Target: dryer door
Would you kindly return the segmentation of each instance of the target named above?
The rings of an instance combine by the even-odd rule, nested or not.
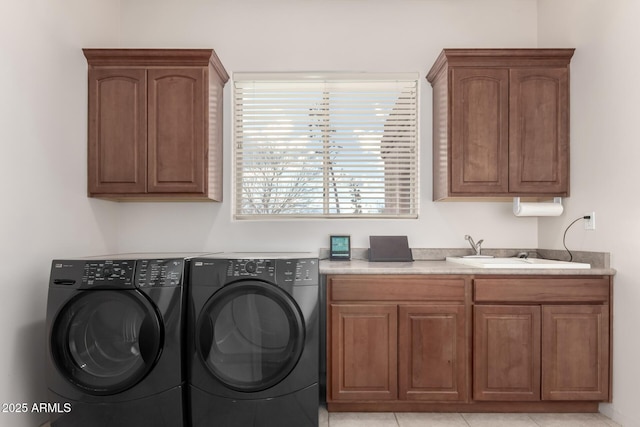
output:
[[[204,306],[197,323],[196,338],[196,349],[211,374],[228,387],[237,391],[254,392],[264,390],[278,383],[288,375],[297,363],[304,348],[305,336],[304,320],[299,308],[291,296],[276,286],[269,283],[256,280],[246,280],[232,283],[224,287],[212,296]]]
[[[57,317],[50,337],[53,356],[58,369],[69,381],[90,394],[99,395],[115,394],[131,387],[139,382],[150,371],[160,354],[163,338],[163,333],[159,315],[152,305],[144,295],[137,291],[92,290],[81,292],[66,304]]]

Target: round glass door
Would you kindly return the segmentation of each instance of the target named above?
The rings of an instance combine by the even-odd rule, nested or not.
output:
[[[304,322],[299,309],[293,298],[276,286],[264,282],[254,281],[243,281],[227,285],[211,297],[204,307],[197,324],[197,349],[204,362],[212,374],[231,389],[242,391],[258,391],[266,389],[278,383],[290,373],[297,363],[304,347],[305,333]]]
[[[160,353],[162,342],[162,329],[159,316],[149,301],[137,291],[94,290],[81,293],[67,304],[56,319],[51,336],[51,347],[57,366],[70,382],[90,393],[100,395],[118,393],[136,384],[149,372]]]

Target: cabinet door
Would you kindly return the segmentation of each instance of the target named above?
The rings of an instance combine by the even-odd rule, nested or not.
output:
[[[206,94],[207,82],[205,68],[191,68],[187,69],[148,69],[148,93],[149,97],[148,124],[148,192],[153,193],[205,193],[206,134],[205,109],[208,98]]]
[[[508,306],[476,305],[474,309],[474,375],[473,396],[475,400],[508,401],[540,401],[540,370],[541,308],[537,306]]]
[[[328,389],[330,398],[334,400],[397,400],[397,306],[393,304],[330,304],[331,328],[329,337],[331,377]]]
[[[509,152],[509,191],[521,194],[533,193],[559,195],[568,195],[569,161],[569,93],[567,68],[525,69],[511,69],[510,81]]]
[[[146,129],[147,101],[145,71],[138,69],[89,69],[88,110],[88,191],[90,195],[112,193],[144,193],[146,188],[146,142],[147,136]]]
[[[509,70],[500,68],[454,68],[451,72],[451,177],[451,193],[499,194],[508,192],[509,120]]]
[[[542,365],[542,386],[543,400],[607,400],[609,391],[609,314],[607,305],[596,305],[592,306],[543,306]]]
[[[465,344],[465,310],[463,305],[400,305],[399,310],[398,356],[399,360],[399,398],[406,400],[432,400],[441,401],[446,400],[463,401],[467,400],[466,374],[467,348]]]

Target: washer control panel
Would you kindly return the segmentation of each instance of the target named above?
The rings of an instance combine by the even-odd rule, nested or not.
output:
[[[49,286],[85,289],[111,288],[116,289],[161,287],[170,286],[181,286],[183,282],[185,261],[181,259],[142,259],[138,260],[53,260]]]
[[[181,286],[183,281],[184,259],[159,259],[157,260],[138,260],[136,268],[136,285],[141,288],[176,286]]]
[[[91,288],[107,287],[122,288],[132,288],[134,279],[135,260],[53,260],[50,279],[50,287],[80,288],[84,289]]]

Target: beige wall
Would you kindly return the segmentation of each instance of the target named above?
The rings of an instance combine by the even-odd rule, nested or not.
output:
[[[640,14],[640,3],[634,0],[539,0],[539,46],[576,46],[571,73],[571,196],[566,203],[566,213],[562,218],[541,220],[539,226],[539,242],[542,247],[562,248],[562,234],[569,221],[591,211],[596,211],[596,231],[584,231],[582,224],[577,224],[566,234],[569,248],[612,252],[612,267],[618,270],[615,280],[614,301],[614,399],[612,405],[601,405],[601,411],[627,426],[640,426],[640,410],[637,387],[640,382],[640,341],[637,333],[640,322],[640,288],[635,270],[640,252],[640,179],[638,129],[640,87],[637,83],[637,71],[640,66],[640,27],[637,19]]]
[[[464,234],[485,239],[485,247],[535,247],[537,243],[537,220],[533,218],[514,218],[510,203],[431,203],[431,88],[424,77],[443,47],[535,47],[537,40],[536,0],[455,0],[416,1],[412,0],[244,0],[240,1],[218,0],[138,0],[123,2],[122,40],[124,46],[214,47],[230,74],[245,71],[360,71],[419,72],[421,85],[421,203],[419,220],[402,221],[386,220],[350,221],[236,222],[231,219],[231,83],[225,88],[225,171],[224,202],[220,204],[129,204],[121,207],[120,247],[125,250],[179,249],[184,250],[313,250],[327,246],[328,235],[332,233],[350,233],[355,247],[368,247],[368,236],[374,234],[407,234],[413,247],[461,247],[467,245]]]
[[[636,41],[640,39],[634,17],[639,16],[640,6],[634,0],[482,0],[366,0],[39,0],[0,3],[0,44],[2,56],[0,71],[0,125],[2,201],[0,232],[4,294],[0,301],[1,338],[0,357],[0,402],[34,402],[45,400],[43,363],[45,303],[51,258],[123,251],[202,250],[312,250],[325,245],[329,233],[352,233],[355,246],[367,246],[369,234],[407,234],[413,247],[462,247],[464,233],[485,239],[485,247],[561,247],[561,235],[571,218],[596,210],[598,230],[584,233],[578,223],[569,234],[568,244],[576,249],[611,251],[616,275],[614,403],[601,409],[627,425],[640,425],[640,410],[635,403],[640,354],[634,327],[640,320],[635,304],[640,297],[633,275],[634,257],[640,252],[637,189],[639,146],[634,140],[638,115],[633,74],[639,59]],[[417,221],[340,221],[236,222],[231,219],[231,103],[225,104],[225,201],[221,204],[120,204],[86,199],[86,66],[81,47],[214,47],[230,73],[240,71],[418,71],[421,75],[421,216]],[[558,219],[514,218],[509,203],[431,203],[431,89],[423,78],[442,47],[544,47],[577,47],[572,67],[572,197],[564,201],[568,212]],[[0,415],[0,426],[34,426],[44,419],[44,415]]]
[[[29,0],[31,1],[0,1],[0,269],[1,273],[0,322],[0,403],[28,403],[46,402],[45,372],[45,308],[51,258],[114,251],[116,246],[117,207],[107,203],[88,200],[86,195],[86,65],[80,47],[117,42],[118,2],[98,0]],[[16,414],[0,412],[0,427],[38,426],[48,415],[39,413]]]

